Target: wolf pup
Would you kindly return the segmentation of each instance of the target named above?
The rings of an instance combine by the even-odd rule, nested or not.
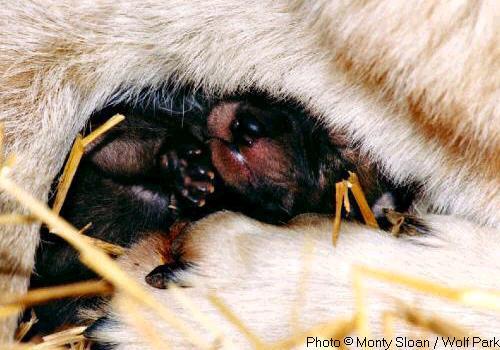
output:
[[[381,173],[379,166],[360,154],[359,149],[340,132],[330,132],[311,120],[300,106],[276,101],[261,95],[250,95],[210,102],[200,94],[171,92],[130,105],[124,104],[107,108],[92,119],[96,124],[117,112],[125,114],[127,119],[91,145],[80,165],[61,212],[63,217],[78,228],[91,223],[85,234],[116,244],[128,247],[153,232],[168,232],[176,219],[193,221],[218,210],[229,209],[269,223],[282,224],[299,214],[310,212],[334,214],[335,183],[347,177],[349,171],[356,171],[381,228],[390,229],[392,225],[386,214],[399,212],[405,223],[399,229],[404,233],[426,232],[427,228],[420,220],[407,213],[415,198],[416,185],[398,186]],[[74,249],[59,238],[44,230],[31,283],[32,288],[75,282],[96,277],[80,261]],[[94,298],[57,301],[34,308],[40,321],[35,330],[46,333],[58,326],[77,322],[76,307],[95,303]],[[172,266],[168,264],[159,267],[146,278],[150,284],[163,289]],[[359,209],[351,197],[352,211],[343,215],[352,220],[362,221]]]

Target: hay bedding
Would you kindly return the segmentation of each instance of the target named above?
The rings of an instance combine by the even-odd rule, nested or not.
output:
[[[126,253],[124,248],[86,236],[84,228],[76,229],[58,215],[87,145],[125,118],[118,114],[85,138],[80,135],[76,138],[58,187],[55,201],[52,208],[41,202],[19,187],[9,177],[10,167],[16,159],[11,155],[4,157],[2,146],[2,134],[0,131],[0,189],[15,198],[31,211],[31,215],[27,216],[10,213],[0,214],[0,225],[23,225],[38,221],[47,225],[52,233],[64,239],[78,251],[82,262],[102,277],[103,281],[92,281],[32,290],[24,295],[3,295],[0,300],[0,318],[17,313],[34,305],[60,298],[112,293],[115,289],[121,291],[127,296],[119,302],[119,308],[127,311],[131,324],[150,344],[153,349],[166,349],[166,342],[155,329],[155,325],[145,320],[138,311],[141,306],[152,310],[160,319],[179,331],[196,348],[211,348],[217,344],[209,344],[192,328],[168,309],[165,305],[159,303],[108,256]],[[292,336],[273,343],[267,343],[245,326],[236,313],[214,294],[207,297],[217,310],[257,349],[289,349],[304,343],[305,337],[310,336],[339,339],[349,334],[370,335],[370,325],[367,314],[365,282],[370,278],[395,287],[402,286],[419,293],[435,296],[473,308],[500,310],[500,292],[469,288],[451,288],[411,276],[392,273],[363,266],[354,266],[352,270],[352,292],[356,302],[355,311],[350,317],[334,319],[330,322],[318,324],[309,329],[297,329]],[[453,322],[420,312],[417,308],[402,304],[395,309],[384,312],[380,317],[385,337],[393,338],[395,324],[402,322],[421,331],[424,335],[463,336],[469,334],[466,330]],[[90,343],[82,337],[85,327],[77,327],[64,330],[28,343],[19,342],[37,320],[33,312],[29,320],[20,324],[16,336],[17,344],[0,344],[0,349],[31,349],[35,350],[58,349],[90,350]],[[350,208],[347,193],[351,190],[367,225],[377,228],[377,224],[367,204],[355,173],[336,185],[336,213],[334,220],[332,236],[333,246],[337,241],[340,230],[340,211],[343,206],[347,212]],[[211,329],[210,324],[178,287],[172,286],[175,293],[197,321]],[[304,247],[303,277],[298,283],[298,294],[303,293],[312,249]],[[298,320],[301,315],[295,312],[293,317]],[[341,343],[341,348],[349,348]]]

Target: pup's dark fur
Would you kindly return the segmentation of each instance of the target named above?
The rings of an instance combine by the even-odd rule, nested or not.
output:
[[[223,208],[242,212],[257,219],[272,223],[283,223],[298,214],[306,212],[333,213],[335,183],[346,178],[349,171],[357,172],[371,206],[383,197],[391,209],[406,211],[413,200],[412,187],[397,187],[382,175],[377,166],[361,155],[356,148],[341,133],[331,134],[313,122],[300,107],[289,103],[276,103],[262,96],[249,96],[208,102],[200,95],[179,95],[165,99],[157,98],[132,105],[124,104],[107,108],[93,119],[98,124],[118,111],[126,115],[126,120],[95,143],[84,157],[61,214],[78,228],[93,223],[85,234],[126,247],[150,232],[166,232],[177,218],[194,220],[206,214]],[[32,287],[67,283],[91,278],[95,275],[79,263],[77,255],[70,247],[47,232],[42,232],[42,244],[37,254],[36,272],[32,279]],[[94,298],[49,304],[35,309],[40,320],[37,331],[48,332],[58,325],[76,322],[75,308],[83,303],[95,302]],[[161,275],[171,270],[171,265],[149,274],[148,282],[159,287],[163,286]],[[361,219],[358,209],[354,204],[349,218],[356,220]],[[383,215],[379,215],[380,225],[387,229],[390,225]]]

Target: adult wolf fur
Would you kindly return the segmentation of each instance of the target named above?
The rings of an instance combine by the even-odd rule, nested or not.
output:
[[[297,328],[304,330],[321,323],[353,316],[355,305],[352,288],[352,267],[356,264],[421,277],[452,287],[500,288],[500,281],[494,277],[500,272],[500,262],[497,257],[500,250],[500,241],[491,242],[490,237],[499,234],[497,230],[482,228],[455,217],[434,215],[425,217],[437,234],[396,239],[382,232],[348,223],[344,224],[337,246],[333,248],[331,244],[332,221],[329,217],[302,216],[286,227],[270,226],[231,212],[220,212],[195,223],[188,231],[188,237],[181,247],[187,258],[194,265],[171,275],[177,282],[191,287],[182,290],[218,330],[211,331],[191,317],[190,311],[175,296],[174,290],[150,290],[159,300],[165,302],[182,318],[188,320],[206,342],[207,348],[216,337],[215,332],[224,333],[223,349],[252,349],[250,342],[208,301],[208,293],[216,293],[232,310],[252,332],[268,342],[281,340],[294,334],[293,317],[294,307],[298,307]],[[367,311],[374,339],[382,337],[381,319],[383,311],[402,310],[402,303],[416,308],[427,316],[437,317],[458,325],[474,336],[492,338],[500,325],[498,310],[477,310],[371,279],[365,279]],[[145,350],[151,348],[142,335],[127,323],[129,319],[128,310],[120,309],[116,303],[110,303],[109,308],[87,313],[92,319],[105,315],[88,330],[88,336],[100,341],[103,349]],[[145,286],[144,275],[154,268],[165,250],[160,237],[151,237],[134,246],[129,253],[120,259],[120,264]],[[191,349],[194,345],[170,327],[158,321],[153,313],[146,311],[140,315],[151,322],[173,349]],[[396,336],[406,335],[406,328],[398,328],[405,322],[397,323]],[[307,345],[305,337],[298,344],[297,349],[316,348]],[[311,247],[311,256],[306,255],[308,243]],[[436,349],[447,349],[441,343]],[[121,296],[117,295],[114,301],[119,302]]]
[[[259,89],[278,97],[288,96],[301,102],[326,125],[345,127],[370,155],[383,163],[396,181],[404,181],[409,177],[423,183],[429,201],[435,210],[453,213],[480,223],[499,224],[500,114],[498,107],[500,66],[499,4],[493,1],[463,2],[429,0],[425,2],[361,1],[260,1],[254,3],[242,0],[90,1],[23,0],[18,2],[2,1],[0,16],[0,121],[4,124],[6,152],[16,154],[18,161],[12,172],[13,179],[40,199],[46,200],[52,181],[60,169],[74,137],[83,127],[91,114],[112,100],[132,98],[145,88],[157,90],[167,81],[204,87],[207,92],[219,95],[249,88]],[[0,241],[0,291],[18,293],[26,290],[38,239],[38,225],[25,226],[4,226]],[[22,207],[3,194],[0,200],[2,213],[23,212]],[[12,318],[0,324],[0,341],[10,339],[16,320]]]

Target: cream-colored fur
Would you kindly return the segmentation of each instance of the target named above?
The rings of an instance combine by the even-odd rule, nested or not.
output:
[[[241,319],[247,326],[265,341],[276,341],[292,335],[292,311],[295,304],[299,305],[299,327],[307,328],[320,323],[354,315],[354,298],[352,284],[352,269],[354,265],[362,265],[421,278],[450,287],[500,288],[500,282],[497,277],[500,272],[500,242],[490,238],[499,235],[498,231],[485,229],[458,218],[447,216],[430,216],[426,218],[433,227],[434,234],[410,238],[395,238],[384,232],[349,223],[344,224],[336,248],[331,245],[332,219],[325,217],[305,217],[289,227],[279,227],[263,224],[238,214],[228,212],[215,214],[195,224],[189,231],[188,250],[197,255],[194,268],[180,275],[182,283],[192,287],[181,289],[228,339],[227,349],[249,348],[248,342],[215,308],[207,299],[208,293],[216,293]],[[400,303],[406,303],[429,316],[437,316],[453,324],[459,325],[474,335],[492,338],[500,327],[499,312],[477,310],[371,279],[365,279],[368,313],[373,333],[370,339],[381,338],[381,312],[400,309]],[[153,293],[156,298],[170,307],[182,318],[187,320],[210,343],[215,337],[196,322],[188,311],[180,305],[170,290],[153,289],[144,282],[144,278],[159,262],[154,241],[138,243],[119,263]],[[149,348],[144,336],[126,325],[128,311],[116,314],[109,311],[110,320],[93,335],[120,345],[116,349],[136,350]],[[192,348],[190,343],[151,313],[141,315],[150,321],[173,349]],[[299,283],[304,275],[307,270],[304,287],[305,293],[300,300]],[[411,335],[408,329],[399,328],[397,336]],[[308,246],[312,246],[312,254],[307,258]],[[305,339],[300,348],[306,348]]]
[[[59,171],[73,139],[92,113],[113,98],[131,97],[144,87],[157,89],[168,80],[202,86],[211,93],[220,94],[251,88],[262,89],[278,97],[290,96],[300,101],[329,127],[343,127],[362,142],[364,150],[383,163],[393,177],[403,182],[409,177],[422,181],[429,202],[436,211],[447,211],[480,223],[498,225],[499,221],[499,95],[499,4],[494,1],[378,1],[301,1],[185,0],[97,1],[24,0],[0,2],[0,121],[6,126],[6,152],[15,153],[18,161],[13,173],[15,181],[41,199],[46,200],[51,182]],[[0,292],[24,292],[38,239],[38,226],[4,226],[0,238]],[[0,322],[0,341],[10,339],[16,320],[12,318]],[[22,211],[20,206],[2,194],[0,201],[1,213]]]

